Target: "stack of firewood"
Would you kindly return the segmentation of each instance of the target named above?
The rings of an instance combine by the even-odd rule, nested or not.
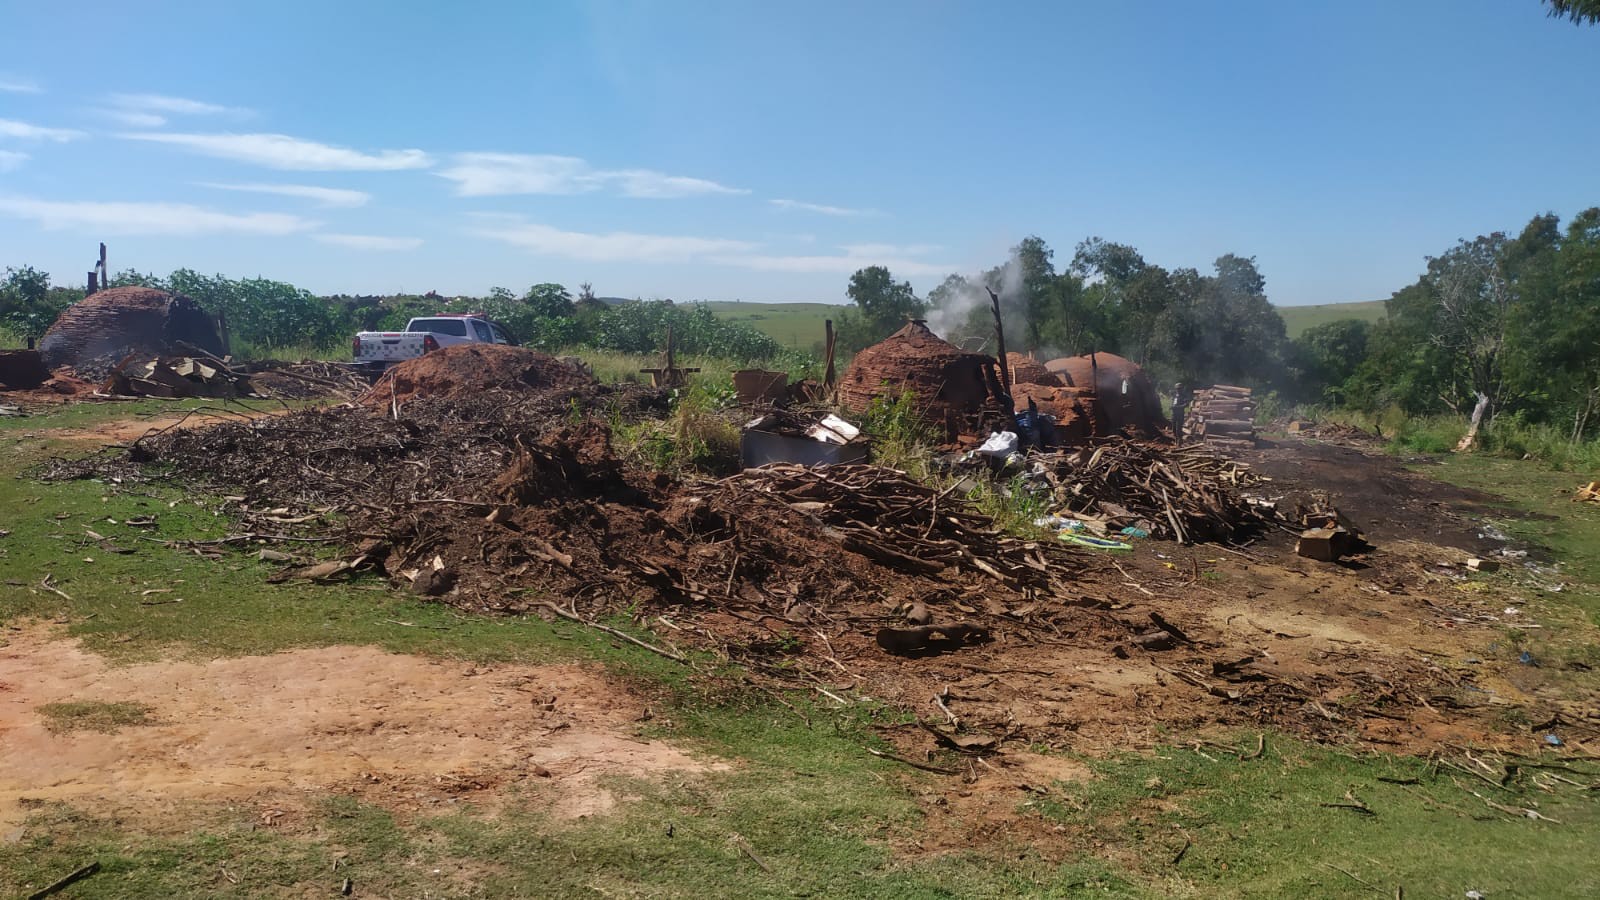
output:
[[[1203,442],[1213,446],[1228,449],[1253,449],[1257,443],[1254,422],[1256,405],[1250,388],[1230,385],[1216,385],[1209,388],[1197,390],[1185,421],[1185,441]]]

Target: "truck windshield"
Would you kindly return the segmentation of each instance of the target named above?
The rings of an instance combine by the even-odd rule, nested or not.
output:
[[[467,325],[465,319],[453,318],[428,318],[424,319],[413,319],[408,325],[407,330],[413,332],[428,332],[445,335],[461,337],[467,336]]]

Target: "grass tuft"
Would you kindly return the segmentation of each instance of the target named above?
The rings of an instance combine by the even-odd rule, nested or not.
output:
[[[151,716],[152,708],[142,703],[122,701],[68,701],[42,705],[37,710],[47,721],[47,728],[53,733],[59,734],[77,731],[114,732],[122,728],[155,724],[155,720]]]

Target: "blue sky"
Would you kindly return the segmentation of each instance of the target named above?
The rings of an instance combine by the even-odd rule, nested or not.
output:
[[[1205,268],[1223,252],[1255,256],[1278,304],[1385,298],[1459,237],[1518,228],[1537,212],[1570,214],[1600,201],[1600,30],[1546,18],[1537,0],[1409,0],[1405,2],[684,2],[306,3],[0,3],[0,265],[32,264],[80,284],[101,239],[111,246],[111,266],[163,273],[177,268],[284,279],[319,292],[485,292],[489,286],[591,282],[601,296],[841,301],[850,271],[881,263],[925,292],[950,271],[971,272],[1002,262],[1008,247],[1030,233],[1047,239],[1064,265],[1077,241],[1092,235],[1137,246],[1153,263]]]

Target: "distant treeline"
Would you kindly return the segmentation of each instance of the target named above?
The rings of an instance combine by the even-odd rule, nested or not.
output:
[[[505,288],[494,288],[486,297],[444,297],[436,294],[388,296],[318,296],[287,283],[260,278],[234,279],[181,269],[163,277],[128,270],[108,278],[108,287],[141,286],[157,288],[189,296],[214,315],[225,315],[239,354],[265,356],[287,351],[336,351],[347,346],[354,332],[369,330],[400,330],[410,318],[445,312],[482,312],[503,323],[521,343],[547,350],[576,347],[633,353],[661,351],[670,325],[676,348],[682,353],[713,356],[742,362],[771,362],[785,353],[777,341],[750,326],[721,319],[702,306],[661,301],[600,302],[585,286],[577,300],[561,284],[539,283],[520,296]],[[8,268],[0,289],[0,327],[21,339],[38,338],[66,307],[84,297],[82,289],[52,287],[47,274],[28,266]]]

